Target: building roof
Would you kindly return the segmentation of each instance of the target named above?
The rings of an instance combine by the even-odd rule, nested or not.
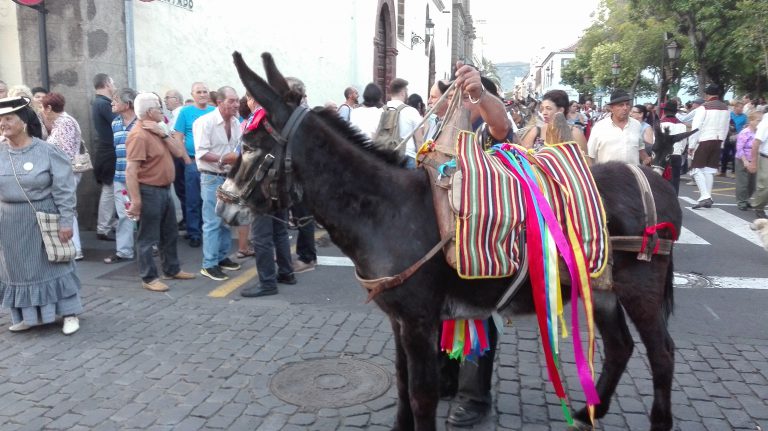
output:
[[[559,52],[575,52],[578,47],[580,43],[580,40],[577,40],[577,41],[567,47],[560,49]]]

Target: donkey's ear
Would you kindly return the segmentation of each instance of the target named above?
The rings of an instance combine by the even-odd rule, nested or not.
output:
[[[288,110],[281,96],[262,78],[255,73],[245,62],[239,52],[235,51],[233,57],[235,65],[241,80],[246,89],[261,106],[265,109],[272,120],[278,125],[287,120],[287,116]],[[281,116],[285,116],[281,123],[280,119]]]
[[[270,85],[284,98],[287,96],[290,91],[289,85],[284,77],[278,69],[270,53],[266,52],[262,54],[263,65],[267,75],[267,79]]]
[[[247,91],[252,95],[255,100],[267,110],[267,112],[271,112],[275,104],[282,101],[277,93],[270,86],[266,81],[259,76],[247,65],[239,52],[235,51],[233,55],[234,62],[240,78]]]

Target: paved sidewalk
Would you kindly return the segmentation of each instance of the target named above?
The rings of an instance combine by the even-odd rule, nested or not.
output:
[[[201,279],[190,282],[173,281],[167,295],[141,290],[127,263],[122,267],[99,264],[94,259],[81,264],[85,310],[81,317],[81,330],[73,336],[62,336],[59,323],[21,333],[8,333],[8,313],[0,314],[0,430],[30,429],[102,430],[125,429],[150,430],[178,429],[275,430],[391,429],[395,412],[394,347],[388,319],[377,309],[362,305],[349,309],[329,304],[291,304],[279,296],[275,299],[207,298],[208,283]],[[675,333],[677,359],[673,398],[676,430],[752,430],[768,428],[768,339],[714,339],[698,335]],[[502,335],[494,381],[494,406],[491,416],[475,430],[565,430],[559,404],[547,380],[534,320],[521,317]],[[289,366],[327,358],[386,371],[385,375],[350,386],[350,390],[380,388],[375,397],[347,406],[324,407],[340,400],[307,399],[312,407],[300,407],[279,399],[274,393],[293,389],[289,385],[278,389],[274,377]],[[652,386],[643,348],[639,341],[627,373],[623,376],[609,414],[601,423],[604,430],[647,430]],[[316,376],[316,386],[331,393],[357,377],[328,374]],[[575,399],[581,399],[575,377],[567,372],[567,382]],[[442,401],[438,409],[441,429],[450,403]],[[300,285],[280,287],[286,290],[312,288]],[[100,250],[88,250],[86,255],[95,256]],[[361,304],[365,295],[355,290]]]

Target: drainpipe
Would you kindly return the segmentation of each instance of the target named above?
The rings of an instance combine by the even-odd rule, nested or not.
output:
[[[125,26],[126,48],[127,71],[128,87],[136,89],[135,51],[134,36],[134,25],[133,4],[133,0],[124,0],[125,16]]]
[[[40,65],[41,83],[43,88],[50,90],[49,69],[47,42],[47,34],[46,15],[47,11],[45,10],[44,3],[42,3],[37,7],[38,15],[39,49],[40,53]]]

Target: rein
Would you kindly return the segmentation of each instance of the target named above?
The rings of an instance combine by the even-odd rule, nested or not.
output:
[[[401,285],[437,253],[446,244],[453,238],[453,235],[448,235],[435,245],[426,255],[402,272],[394,276],[390,276],[373,279],[365,279],[361,277],[356,268],[355,271],[355,276],[358,281],[369,293],[365,303],[370,302],[377,295],[384,291]]]

